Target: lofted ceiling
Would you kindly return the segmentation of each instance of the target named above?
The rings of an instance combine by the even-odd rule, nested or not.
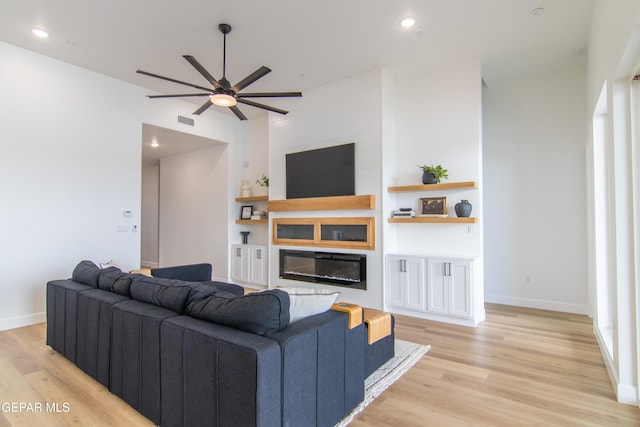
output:
[[[493,83],[585,62],[594,0],[334,0],[312,1],[288,0],[107,0],[1,0],[0,5],[0,40],[146,88],[150,94],[190,93],[193,89],[135,73],[139,69],[204,86],[210,85],[181,55],[192,55],[218,80],[222,75],[222,35],[218,30],[218,23],[229,23],[233,29],[227,37],[226,77],[233,85],[264,64],[273,71],[244,90],[249,92],[283,91],[305,91],[384,67],[398,78],[407,78],[462,60],[481,58],[484,82],[490,87]],[[417,23],[412,29],[402,29],[399,22],[410,15]],[[45,30],[51,35],[46,39],[37,39],[30,31],[35,27]],[[250,118],[265,111],[241,105],[244,113]],[[203,102],[203,98],[185,98],[194,103],[194,110]],[[278,106],[278,99],[258,100],[270,105]],[[216,111],[228,110],[213,106]]]
[[[312,1],[286,0],[174,0],[3,0],[0,5],[0,40],[123,80],[159,93],[184,92],[185,87],[136,74],[136,68],[207,86],[207,82],[181,56],[185,54],[194,55],[216,78],[222,75],[222,34],[217,30],[218,23],[227,22],[234,28],[227,38],[227,76],[233,85],[263,64],[274,70],[249,88],[253,91],[309,90],[379,68],[386,68],[399,77],[423,72],[463,59],[478,57],[482,60],[484,81],[490,86],[492,82],[547,70],[585,59],[594,0],[334,0]],[[399,26],[400,20],[406,16],[415,17],[416,25],[407,31]],[[50,32],[49,39],[37,39],[29,32],[35,26]],[[531,12],[538,8],[544,9],[540,15]]]

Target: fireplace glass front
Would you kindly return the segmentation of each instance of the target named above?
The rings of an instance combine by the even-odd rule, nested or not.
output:
[[[366,255],[357,254],[320,252],[280,249],[280,278],[333,285],[357,289],[366,290]]]

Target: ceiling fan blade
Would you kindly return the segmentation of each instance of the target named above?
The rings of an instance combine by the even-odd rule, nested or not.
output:
[[[188,97],[207,96],[211,96],[211,92],[207,93],[187,94],[181,94],[161,95],[147,95],[148,98],[163,98],[184,97]]]
[[[263,66],[258,69],[246,77],[231,88],[236,93],[240,91],[262,77],[272,71],[267,67]]]
[[[233,106],[228,108],[241,120],[247,120],[246,116],[239,110],[237,106]]]
[[[222,85],[196,60],[193,56],[189,55],[183,55],[183,57],[208,81],[217,89],[222,89]]]
[[[267,93],[245,93],[237,94],[236,97],[241,98],[256,98],[279,97],[302,97],[302,92],[269,92]]]
[[[210,107],[213,105],[211,101],[212,100],[207,100],[205,103],[194,112],[192,114],[196,115],[200,115]]]
[[[175,83],[176,83],[188,86],[198,89],[211,92],[211,89],[193,84],[174,79],[172,78],[166,77],[148,72],[141,70],[137,70],[136,73],[137,73],[161,79]]]
[[[259,108],[275,112],[282,114],[286,114],[289,112],[288,111],[280,109],[266,105],[257,103],[244,99],[239,98],[236,100],[240,103]]]

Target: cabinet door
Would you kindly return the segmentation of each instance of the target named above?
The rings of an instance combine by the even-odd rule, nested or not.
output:
[[[402,308],[404,305],[404,295],[405,293],[403,289],[403,258],[394,256],[388,256],[386,263],[387,276],[386,295],[386,304],[390,306]]]
[[[427,298],[427,309],[429,312],[445,314],[449,314],[449,282],[448,271],[449,263],[444,260],[430,259],[428,262]]]
[[[404,301],[405,308],[422,311],[425,310],[425,260],[420,258],[405,258],[404,263],[405,296]]]
[[[249,272],[250,268],[249,261],[249,248],[245,246],[235,245],[232,248],[232,278],[234,281],[245,282],[249,280]]]
[[[450,271],[449,282],[449,313],[452,315],[469,318],[471,314],[471,263],[464,261],[451,261],[449,271]]]
[[[267,286],[267,255],[266,248],[258,247],[252,247],[250,250],[250,264],[249,271],[250,273],[249,282],[255,284]]]
[[[423,311],[425,308],[425,260],[421,258],[394,256],[387,257],[387,284],[386,303],[387,305],[399,308]]]

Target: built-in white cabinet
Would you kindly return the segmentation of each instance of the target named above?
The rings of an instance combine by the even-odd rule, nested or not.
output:
[[[402,256],[389,256],[387,259],[387,304],[390,306],[412,310],[424,311],[426,307],[425,296],[426,260],[422,258]]]
[[[435,257],[412,255],[408,256],[395,254],[386,256],[385,308],[394,313],[472,326],[485,319],[483,291],[474,289],[474,275],[480,274],[475,267],[475,259]]]
[[[467,260],[427,259],[427,311],[437,313],[466,318],[471,318],[471,262]]]
[[[264,287],[268,286],[268,252],[266,246],[252,245],[232,245],[231,250],[232,276],[232,280],[239,283],[244,284],[258,285]]]

